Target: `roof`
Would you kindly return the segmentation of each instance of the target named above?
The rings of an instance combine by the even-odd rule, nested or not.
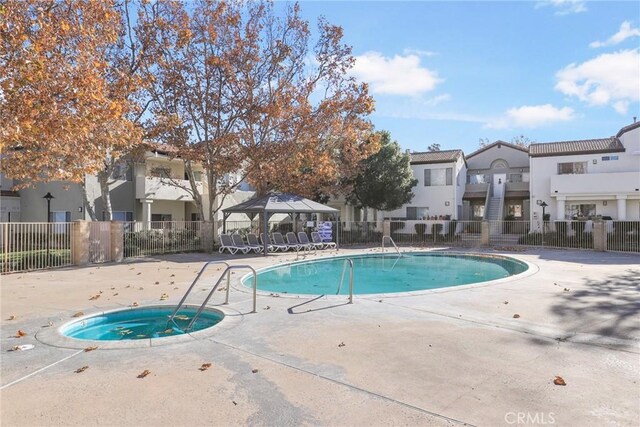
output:
[[[254,197],[244,202],[223,210],[224,214],[237,213],[337,213],[338,210],[303,197],[288,193],[269,193],[260,197]]]
[[[485,199],[486,197],[487,192],[485,191],[483,192],[465,192],[463,196],[463,199]]]
[[[517,191],[513,190],[514,191],[506,191],[505,194],[505,198],[528,198],[530,195],[529,191],[525,190],[521,190]]]
[[[460,156],[464,156],[462,150],[457,149],[455,150],[432,151],[428,152],[416,152],[410,153],[410,163],[413,164],[446,163],[456,161]]]
[[[492,143],[482,147],[465,157],[468,159],[494,147],[494,146],[503,145],[509,148],[515,149],[521,151],[525,153],[529,152],[528,148],[524,147],[514,144],[499,140]]]
[[[608,153],[615,152],[624,152],[625,148],[616,136],[607,138],[593,139],[585,140],[567,141],[531,144],[529,148],[529,155],[532,157],[541,157],[558,156],[580,154]]]
[[[20,197],[19,195],[16,191],[4,190],[0,190],[0,196],[5,197]]]
[[[618,138],[627,132],[637,128],[640,127],[640,122],[634,122],[634,123],[624,127],[620,129],[621,130],[617,133],[616,138]]]

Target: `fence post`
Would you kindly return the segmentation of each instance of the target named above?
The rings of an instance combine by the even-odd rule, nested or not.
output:
[[[490,243],[490,225],[489,221],[483,220],[481,224],[481,245],[489,245]]]
[[[596,220],[593,224],[593,247],[595,251],[607,251],[607,236],[605,224],[602,220]]]
[[[124,258],[124,222],[118,221],[111,221],[110,228],[110,239],[111,245],[110,252],[110,258],[112,262],[122,262]]]
[[[89,264],[90,256],[89,246],[90,238],[90,226],[88,221],[82,220],[77,220],[72,223],[72,246],[71,250],[72,256],[72,261],[74,265],[84,265]]]
[[[213,226],[214,222],[210,221],[202,221],[200,231],[201,237],[201,249],[207,253],[211,253],[213,251],[214,241],[214,233]]]
[[[383,220],[383,237],[385,236],[389,236],[390,238],[390,220],[385,220],[387,219]]]

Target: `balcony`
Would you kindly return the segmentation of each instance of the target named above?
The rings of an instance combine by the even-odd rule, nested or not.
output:
[[[574,195],[585,196],[595,196],[640,194],[640,172],[621,172],[617,173],[576,174],[558,175],[552,175],[550,181],[550,192],[552,196],[557,195],[570,196]]]
[[[179,186],[190,188],[189,180],[177,180],[179,179],[170,180],[166,178],[148,177],[142,177],[138,176],[136,179],[136,199],[186,201],[193,201],[193,198],[189,192]],[[198,189],[202,195],[202,183],[198,183]],[[175,182],[178,186],[171,183]]]

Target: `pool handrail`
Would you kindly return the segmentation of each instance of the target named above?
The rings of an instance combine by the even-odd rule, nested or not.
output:
[[[169,317],[169,321],[173,321],[175,316],[184,303],[186,299],[193,289],[206,269],[211,265],[223,264],[227,267],[221,276],[222,278],[230,265],[224,261],[210,261],[205,263],[190,286],[185,293],[173,312]],[[230,275],[228,272],[227,277],[227,288],[229,287],[230,279]]]
[[[397,253],[401,256],[402,256],[402,254],[397,246],[391,236],[390,236],[387,235],[382,237],[382,252],[386,251],[385,250],[385,239],[388,239],[391,243],[395,249]]]
[[[342,286],[347,265],[349,265],[350,269],[349,284],[349,304],[353,304],[353,279],[354,271],[353,263],[352,259],[346,257],[341,277],[337,291],[335,295],[339,295]]]
[[[252,271],[253,279],[253,309],[251,313],[256,313],[257,303],[257,275],[256,270],[252,267],[248,265],[235,265],[233,266],[228,266],[224,271],[199,308],[189,324],[185,330],[185,331],[189,331],[217,289],[217,288],[226,274],[228,278],[232,269],[249,269]],[[228,302],[229,290],[229,283],[228,281],[226,292],[226,299],[225,304],[229,303]]]

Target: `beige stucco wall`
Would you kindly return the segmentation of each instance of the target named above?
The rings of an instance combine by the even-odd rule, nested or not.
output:
[[[38,184],[32,188],[27,188],[20,190],[21,221],[26,222],[45,222],[48,220],[47,215],[47,202],[43,197],[48,191],[55,198],[51,200],[51,211],[70,211],[72,221],[76,220],[85,219],[85,212],[80,185],[67,182],[56,181],[44,184]],[[78,209],[83,208],[81,213]]]

